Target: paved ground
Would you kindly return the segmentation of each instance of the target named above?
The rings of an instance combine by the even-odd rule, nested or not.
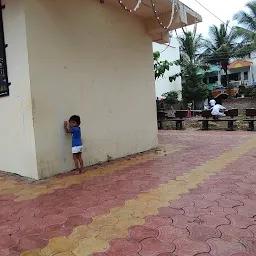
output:
[[[256,256],[256,137],[255,133],[239,132],[230,133],[223,131],[216,132],[182,131],[165,131],[160,133],[161,151],[142,154],[105,165],[91,168],[81,175],[62,175],[48,181],[31,183],[23,179],[1,174],[0,181],[0,256],[84,256],[88,255],[99,256]]]

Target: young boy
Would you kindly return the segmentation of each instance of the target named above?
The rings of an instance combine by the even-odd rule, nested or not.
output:
[[[66,132],[67,133],[71,133],[72,135],[72,152],[76,170],[79,170],[79,173],[81,173],[83,169],[83,165],[82,152],[83,148],[81,136],[80,123],[81,123],[80,118],[78,115],[74,115],[70,117],[69,122],[65,121],[64,124],[64,128]],[[69,129],[68,126],[68,122],[69,124]],[[79,169],[79,165],[80,163],[80,167]]]

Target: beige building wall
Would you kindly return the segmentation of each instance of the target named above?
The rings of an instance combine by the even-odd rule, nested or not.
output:
[[[19,174],[37,179],[38,177],[36,159],[35,142],[33,126],[31,95],[29,73],[28,54],[26,40],[26,33],[24,9],[21,0],[16,0],[14,1],[5,1],[6,7],[3,12],[3,17],[6,43],[8,44],[7,52],[7,60],[9,77],[9,81],[12,83],[10,87],[10,96],[6,97],[0,98],[0,112],[1,116],[0,135],[0,170]]]
[[[63,128],[63,121],[68,119],[71,115],[76,114],[80,115],[82,120],[81,126],[84,144],[85,145],[83,155],[86,165],[91,165],[112,158],[116,158],[150,149],[157,146],[157,134],[154,80],[152,58],[152,41],[141,22],[129,13],[94,0],[24,0],[26,18],[28,50],[32,96],[37,160],[39,177],[44,178],[73,168],[70,136],[65,134]],[[22,133],[17,136],[24,139]]]

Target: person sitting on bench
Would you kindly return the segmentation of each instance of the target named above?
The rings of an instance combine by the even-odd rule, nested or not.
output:
[[[211,113],[214,119],[218,119],[220,117],[224,117],[226,116],[224,112],[224,110],[225,110],[227,109],[223,106],[219,104],[215,104],[212,108],[212,109]]]

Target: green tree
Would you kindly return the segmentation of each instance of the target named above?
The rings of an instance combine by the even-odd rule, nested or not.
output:
[[[171,106],[175,104],[179,103],[178,97],[179,95],[180,94],[176,91],[171,91],[166,93],[165,92],[162,96],[166,99],[164,99],[165,104],[168,104],[166,105]]]
[[[155,79],[157,79],[164,76],[165,72],[170,70],[170,67],[174,65],[179,65],[179,63],[178,61],[170,62],[166,60],[160,60],[160,52],[158,51],[154,52],[153,55],[154,65]],[[172,76],[174,80],[180,75],[178,74],[174,74],[176,75]]]
[[[246,4],[247,11],[241,11],[237,13],[234,15],[234,19],[239,23],[239,26],[235,29],[237,29],[236,34],[243,39],[244,43],[254,44],[254,50],[256,47],[256,0],[252,0]]]
[[[201,34],[198,35],[193,33],[189,31],[188,32],[184,31],[183,30],[183,35],[178,37],[178,38],[180,45],[181,60],[183,61],[183,60],[187,62],[182,64],[185,64],[187,63],[192,64],[199,64],[200,58],[200,53],[202,49],[204,46],[204,40]]]
[[[183,31],[183,34],[177,38],[179,39],[180,47],[181,58],[180,63],[182,71],[182,78],[183,82],[182,87],[182,97],[185,102],[189,102],[193,101],[197,102],[207,98],[208,92],[207,88],[202,81],[202,77],[199,73],[200,69],[206,65],[201,65],[200,59],[201,55],[200,53],[204,45],[204,40],[202,35],[196,35],[195,33]]]
[[[237,28],[229,26],[229,20],[225,24],[223,23],[218,27],[215,25],[210,26],[209,35],[210,39],[205,41],[205,46],[206,50],[204,53],[204,62],[211,64],[220,65],[226,75],[226,79],[224,80],[224,84],[226,87],[229,83],[228,71],[228,67],[230,59],[235,58],[242,58],[247,56],[252,51],[251,47],[242,43],[238,43],[237,38],[238,40]]]

